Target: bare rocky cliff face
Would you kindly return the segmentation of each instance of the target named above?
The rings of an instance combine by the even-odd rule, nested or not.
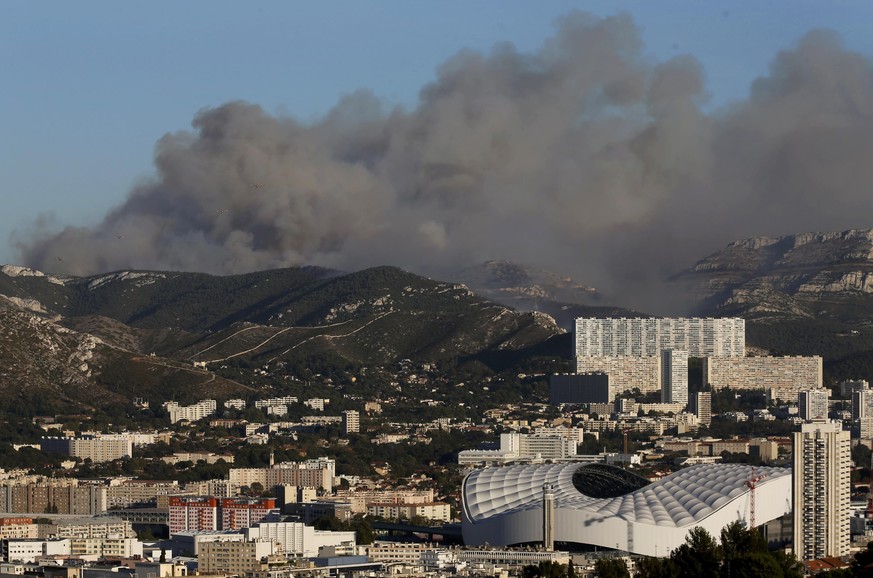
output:
[[[710,314],[735,314],[751,317],[799,317],[832,319],[846,322],[873,323],[873,229],[805,233],[774,238],[762,237],[737,241],[720,251],[701,260],[688,270],[675,276],[670,282],[691,296],[698,305],[698,312]]]

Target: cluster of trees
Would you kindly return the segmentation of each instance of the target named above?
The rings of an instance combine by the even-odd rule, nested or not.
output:
[[[719,541],[699,526],[690,531],[684,543],[665,558],[646,557],[639,560],[635,576],[642,578],[800,578],[804,575],[804,568],[794,557],[780,550],[770,551],[766,542],[758,531],[746,529],[742,523],[736,521],[722,529]],[[631,578],[627,566],[621,558],[605,558],[597,561],[595,568],[596,575],[602,578]]]
[[[357,515],[349,521],[342,521],[333,516],[324,517],[314,521],[314,527],[319,530],[340,531],[354,531],[356,536],[356,542],[359,544],[371,544],[375,541],[376,535],[368,518],[362,515]]]
[[[544,561],[536,565],[531,565],[525,566],[522,570],[522,578],[574,578],[577,576],[572,561],[567,565],[563,565],[556,562]]]

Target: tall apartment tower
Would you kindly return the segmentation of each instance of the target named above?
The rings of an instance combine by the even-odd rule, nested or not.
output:
[[[798,408],[800,417],[805,420],[826,420],[828,416],[828,406],[829,390],[825,389],[814,389],[812,390],[800,391],[798,394]]]
[[[698,419],[701,425],[709,426],[711,423],[712,409],[712,393],[707,391],[708,392],[697,392],[690,396],[689,409]]]
[[[342,426],[343,434],[347,435],[351,433],[358,433],[360,430],[360,416],[358,411],[352,410],[347,410],[342,413]]]
[[[873,418],[873,390],[868,388],[865,381],[863,386],[853,389],[851,397],[852,401],[852,420],[858,420],[866,418]]]
[[[666,349],[661,351],[661,402],[666,403],[680,403],[684,406],[688,404],[688,351],[673,349]]]
[[[850,538],[850,433],[842,430],[841,423],[820,420],[802,424],[800,432],[793,433],[793,540],[794,552],[799,560],[808,560],[831,556],[843,556],[849,554]]]

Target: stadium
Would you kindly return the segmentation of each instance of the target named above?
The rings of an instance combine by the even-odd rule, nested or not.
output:
[[[740,464],[713,464],[688,467],[653,483],[624,469],[602,464],[563,463],[485,468],[470,473],[462,483],[464,544],[501,546],[541,544],[544,536],[544,486],[551,485],[554,496],[553,526],[550,530],[555,542],[569,549],[599,547],[652,556],[665,556],[682,544],[690,528],[701,526],[715,537],[728,524],[738,520],[749,524],[751,491],[746,482],[753,477],[760,478],[755,484],[755,525],[759,526],[791,513],[792,479],[791,470],[786,468],[753,467]]]

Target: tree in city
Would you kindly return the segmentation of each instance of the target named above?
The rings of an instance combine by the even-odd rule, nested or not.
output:
[[[564,578],[566,575],[566,567],[559,563],[552,561],[543,561],[536,565],[527,565],[522,568],[522,578]]]
[[[686,537],[686,541],[671,553],[671,558],[675,564],[678,578],[719,578],[722,556],[721,549],[715,539],[703,528],[698,526],[691,529]]]
[[[671,558],[660,558],[647,556],[636,561],[636,578],[672,578],[678,575],[678,570],[675,564]]]
[[[854,575],[863,578],[873,578],[873,542],[870,542],[865,550],[858,552],[855,556],[852,562],[852,571]]]
[[[600,578],[630,578],[630,574],[627,565],[623,559],[611,557],[609,558],[601,558],[596,561],[594,567],[595,575]]]

